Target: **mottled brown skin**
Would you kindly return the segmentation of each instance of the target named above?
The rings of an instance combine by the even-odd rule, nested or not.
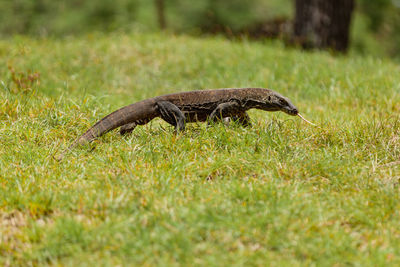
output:
[[[92,141],[107,132],[121,126],[120,133],[125,134],[130,132],[138,125],[143,125],[157,117],[161,118],[174,126],[177,131],[183,131],[187,122],[217,121],[227,117],[237,121],[245,126],[250,125],[250,119],[246,111],[253,108],[269,111],[282,111],[290,115],[298,115],[298,110],[290,101],[290,100],[271,90],[262,88],[239,88],[237,89],[227,89],[203,90],[184,92],[164,95],[144,100],[124,107],[111,113],[99,121],[86,132],[75,140],[67,150],[56,158],[60,160],[66,152],[75,146],[84,144]]]

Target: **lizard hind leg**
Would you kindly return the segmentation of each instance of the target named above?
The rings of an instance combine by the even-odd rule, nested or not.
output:
[[[136,127],[136,126],[140,125],[144,125],[151,121],[153,119],[149,118],[146,118],[148,119],[140,119],[130,123],[126,124],[122,126],[121,126],[119,131],[121,135],[123,135],[130,134]]]
[[[168,101],[161,101],[157,103],[158,109],[160,113],[160,117],[168,123],[174,126],[175,127],[175,131],[184,131],[185,129],[185,117],[182,112],[177,106],[172,103]]]
[[[135,128],[137,125],[137,123],[133,122],[131,123],[129,123],[124,125],[120,127],[119,133],[122,135],[130,134]]]

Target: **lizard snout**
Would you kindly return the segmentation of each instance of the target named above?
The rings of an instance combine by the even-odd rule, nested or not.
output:
[[[284,112],[290,115],[295,116],[298,114],[298,109],[294,107],[285,107],[283,110]]]

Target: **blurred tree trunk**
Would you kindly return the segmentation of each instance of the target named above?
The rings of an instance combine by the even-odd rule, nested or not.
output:
[[[164,30],[166,27],[165,10],[165,4],[164,0],[155,0],[155,5],[157,14],[158,22],[160,29]]]
[[[300,44],[305,48],[330,48],[337,51],[346,52],[349,44],[349,35],[351,18],[354,7],[354,0],[295,0],[295,6],[294,37],[294,41]]]

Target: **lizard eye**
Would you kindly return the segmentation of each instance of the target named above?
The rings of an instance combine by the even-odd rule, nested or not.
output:
[[[287,102],[283,99],[280,99],[279,102],[280,104],[285,105],[286,103]]]

